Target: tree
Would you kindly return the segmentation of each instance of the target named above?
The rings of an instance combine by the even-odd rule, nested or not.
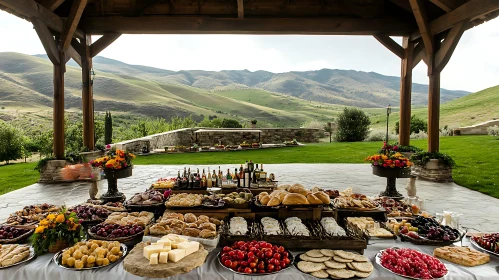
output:
[[[15,160],[23,157],[23,136],[21,132],[16,128],[8,124],[0,123],[0,162],[4,161],[8,164],[10,160]]]
[[[336,141],[343,142],[350,142],[363,141],[367,137],[369,129],[370,121],[369,117],[361,110],[356,108],[344,108],[344,111],[338,116],[337,125],[337,130],[335,136]]]
[[[411,117],[410,124],[410,132],[411,134],[415,133],[416,134],[420,132],[421,131],[427,132],[427,122],[422,119],[418,118],[416,115],[412,115]],[[395,124],[395,131],[397,135],[399,132],[399,122],[398,120]]]
[[[231,119],[226,119],[224,118],[222,122],[222,127],[225,128],[242,128],[242,126],[237,120]]]
[[[106,112],[105,123],[105,139],[104,141],[106,145],[112,143],[113,130],[112,123],[112,119],[111,112]]]

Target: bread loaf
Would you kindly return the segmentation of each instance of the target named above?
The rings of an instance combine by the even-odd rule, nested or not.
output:
[[[310,204],[317,205],[323,204],[322,200],[321,200],[314,195],[313,194],[309,194],[308,196],[307,194],[307,199]]]
[[[323,202],[323,204],[330,204],[330,199],[329,194],[328,196],[325,192],[319,191],[321,192],[316,192],[312,194],[315,196]]]
[[[277,206],[281,204],[281,201],[278,199],[280,198],[274,197],[272,198],[271,198],[269,202],[268,201],[267,206]]]
[[[282,202],[283,205],[304,205],[309,204],[309,203],[306,197],[303,195],[296,193],[288,193],[284,198]]]
[[[262,205],[267,205],[270,200],[271,199],[269,195],[264,195],[264,196],[259,199],[261,200],[259,200]]]

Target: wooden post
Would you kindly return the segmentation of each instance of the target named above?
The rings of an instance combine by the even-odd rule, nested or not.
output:
[[[90,51],[91,39],[91,35],[85,35],[85,39],[81,42],[82,60],[82,100],[83,122],[83,140],[84,146],[90,150],[94,150],[95,146],[94,131],[94,119],[93,96],[93,87],[90,72],[92,68],[92,59]]]
[[[404,37],[402,46],[404,49],[403,57],[401,61],[401,74],[400,97],[400,109],[399,132],[399,145],[408,146],[410,143],[410,130],[411,108],[412,75],[413,62],[414,50],[414,42],[410,41],[409,37]]]
[[[429,89],[428,112],[428,152],[435,152],[439,151],[439,128],[440,106],[440,72],[434,70],[429,76]]]
[[[54,88],[53,123],[54,127],[53,136],[53,146],[54,156],[58,159],[64,159],[64,143],[65,139],[64,130],[65,121],[64,110],[64,83],[65,63],[66,59],[65,54],[61,49],[58,52],[59,59],[59,63],[54,65],[54,75],[53,80]]]

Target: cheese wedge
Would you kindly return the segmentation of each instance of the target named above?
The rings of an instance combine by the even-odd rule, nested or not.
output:
[[[151,245],[144,247],[143,252],[144,257],[149,260],[150,260],[152,254],[159,254],[163,249],[163,245],[159,244],[160,245],[156,244],[157,245]]]
[[[159,256],[159,263],[167,263],[168,259],[168,252],[161,252]]]
[[[157,265],[158,263],[158,253],[153,253],[150,257],[149,261],[151,262],[148,264],[153,265]]]
[[[185,250],[183,249],[175,249],[168,252],[168,260],[172,261],[173,262],[177,262],[184,258],[186,256],[185,254]]]

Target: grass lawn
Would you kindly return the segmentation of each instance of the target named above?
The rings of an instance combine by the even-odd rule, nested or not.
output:
[[[229,152],[196,153],[176,154],[161,154],[137,157],[133,164],[139,165],[156,164],[239,164],[249,159],[259,163],[359,163],[364,163],[363,158],[375,152],[381,147],[382,142],[337,143],[339,142],[326,143],[310,144],[306,146],[272,149]],[[453,170],[453,176],[456,183],[471,189],[476,190],[494,197],[499,198],[499,173],[496,169],[499,165],[499,140],[489,136],[462,136],[458,137],[441,137],[441,151],[450,154],[455,160],[458,166]],[[38,171],[33,170],[35,163],[20,163],[0,167],[0,194],[24,187],[34,183],[39,179]],[[426,149],[427,140],[412,140],[410,144]]]

